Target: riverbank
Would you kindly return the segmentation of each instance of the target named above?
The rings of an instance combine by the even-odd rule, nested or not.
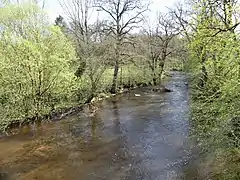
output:
[[[90,116],[96,112],[97,108],[98,107],[94,107],[98,102],[124,93],[128,93],[128,92],[138,88],[148,87],[149,88],[156,92],[171,92],[171,90],[166,88],[164,85],[153,86],[152,87],[150,83],[139,82],[134,85],[129,86],[125,85],[122,86],[126,88],[119,89],[119,90],[116,94],[104,93],[102,92],[98,94],[98,96],[92,98],[91,102],[89,103],[85,103],[78,105],[70,107],[62,108],[57,109],[47,114],[36,117],[22,119],[20,120],[14,120],[6,121],[2,123],[0,123],[0,132],[4,137],[4,134],[12,135],[16,133],[13,129],[18,129],[26,125],[36,123],[40,124],[39,123],[51,121],[57,121],[65,118],[72,115],[76,114],[80,112],[87,111]],[[168,78],[169,74],[167,74],[164,78],[166,83]]]
[[[208,94],[208,88],[200,90],[196,88],[196,83],[194,78],[191,84],[191,119],[193,126],[192,132],[193,136],[197,139],[199,146],[202,152],[202,158],[201,166],[208,170],[206,172],[206,177],[212,180],[220,180],[224,179],[231,180],[236,180],[240,179],[240,151],[238,141],[237,132],[235,128],[239,127],[239,123],[233,121],[234,117],[238,117],[239,111],[239,106],[236,106],[235,100],[230,101],[224,97],[222,97],[221,93]]]
[[[57,94],[46,94],[46,97],[41,97],[38,104],[35,97],[28,96],[28,94],[21,94],[18,99],[19,103],[8,104],[8,97],[5,101],[2,96],[0,99],[0,132],[6,131],[12,128],[18,127],[22,125],[31,123],[34,121],[38,122],[52,120],[56,119],[60,119],[81,109],[85,104],[90,102],[92,98],[97,99],[101,99],[112,96],[109,92],[112,80],[113,73],[113,69],[107,69],[103,74],[99,80],[95,90],[93,91],[91,88],[91,82],[87,74],[83,74],[81,78],[77,79],[73,82],[69,88],[69,91],[63,93]],[[135,71],[131,72],[127,71],[126,68],[122,68],[121,72],[121,78],[119,78],[118,83],[122,87],[118,88],[118,92],[122,92],[122,88],[124,85],[127,86],[126,90],[128,90],[138,86],[145,85],[151,81],[150,76],[143,77],[143,74],[140,69],[134,66],[130,67]],[[26,98],[21,98],[26,96]]]
[[[192,159],[197,155],[192,149],[194,145],[190,139],[189,134],[191,126],[189,119],[189,104],[187,78],[185,74],[177,72],[169,80],[165,85],[173,91],[168,93],[156,92],[147,87],[133,90],[128,93],[124,93],[97,103],[99,107],[98,111],[92,116],[88,116],[81,113],[69,116],[63,120],[37,126],[24,127],[20,133],[15,136],[8,137],[0,139],[0,165],[2,174],[11,180],[34,179],[51,180],[49,179],[63,180],[67,179],[72,180],[81,177],[83,180],[104,178],[106,180],[134,179],[151,180],[179,179],[192,180],[199,176],[197,166],[191,164]]]

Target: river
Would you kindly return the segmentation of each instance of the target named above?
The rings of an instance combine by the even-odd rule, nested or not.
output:
[[[150,88],[135,89],[129,93],[125,93],[98,103],[99,108],[94,115],[87,115],[82,112],[78,113],[60,121],[46,123],[42,125],[31,125],[19,129],[19,134],[0,138],[0,180],[38,180],[132,180],[190,180],[199,179],[198,170],[196,165],[194,165],[193,160],[196,155],[193,149],[194,145],[189,136],[191,127],[189,119],[189,98],[186,74],[179,72],[173,72],[172,76],[166,84],[166,87],[174,91],[168,93],[152,92]]]

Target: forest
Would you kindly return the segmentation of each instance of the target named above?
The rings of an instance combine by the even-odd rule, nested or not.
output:
[[[0,130],[5,131],[14,121],[24,122],[30,119],[38,120],[50,113],[92,102],[95,100],[105,98],[135,87],[160,85],[163,79],[169,76],[168,72],[173,70],[189,72],[190,84],[190,96],[191,116],[193,127],[192,133],[204,151],[210,151],[213,157],[214,171],[213,177],[221,179],[240,179],[240,113],[239,109],[240,83],[240,52],[239,29],[240,7],[237,0],[189,0],[177,3],[172,7],[168,7],[166,12],[158,12],[154,20],[146,16],[151,2],[146,0],[59,0],[59,3],[64,10],[64,14],[60,14],[52,23],[44,9],[44,1],[7,1],[1,0],[0,5],[0,123]]]
[[[152,25],[146,23],[150,20],[144,19],[144,12],[148,11],[148,3],[133,0],[116,2],[100,1],[94,2],[89,0],[83,1],[76,1],[59,1],[65,12],[65,19],[60,15],[56,18],[55,23],[49,22],[47,15],[41,7],[40,2],[33,3],[29,2],[18,3],[4,2],[0,12],[1,22],[1,88],[0,92],[1,112],[1,124],[7,124],[9,121],[17,119],[25,119],[31,117],[37,118],[48,113],[62,108],[71,107],[81,104],[88,103],[94,98],[108,94],[115,94],[125,89],[132,88],[137,86],[156,85],[160,83],[164,70],[165,63],[168,58],[178,69],[178,61],[185,61],[185,57],[180,57],[176,60],[180,51],[184,48],[185,44],[184,38],[180,36],[179,27],[174,19],[174,15],[169,13],[163,14],[159,13],[156,22]],[[109,18],[101,20],[98,15],[91,24],[89,21],[90,12],[93,8],[106,15]],[[146,24],[143,29],[139,29],[144,23]]]

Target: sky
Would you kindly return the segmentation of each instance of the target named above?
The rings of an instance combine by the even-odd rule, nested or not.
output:
[[[145,15],[149,16],[150,19],[154,18],[157,12],[159,11],[163,12],[166,11],[166,7],[170,7],[174,5],[175,3],[181,1],[179,0],[152,0],[152,3],[149,8],[151,10]],[[45,9],[47,12],[52,22],[53,21],[54,21],[58,15],[63,15],[63,12],[61,7],[58,2],[58,0],[46,0],[45,3]]]

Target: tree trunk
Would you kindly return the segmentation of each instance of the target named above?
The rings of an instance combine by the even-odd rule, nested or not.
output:
[[[111,91],[112,94],[115,94],[116,92],[117,86],[117,82],[119,67],[119,60],[117,59],[115,63],[114,72],[112,84]]]
[[[114,71],[112,84],[111,91],[109,91],[113,94],[116,94],[117,90],[117,83],[119,68],[120,54],[119,50],[120,52],[120,37],[118,37],[115,49],[116,58],[115,61]]]
[[[159,65],[159,75],[158,73],[159,84],[161,84],[161,79],[164,67],[166,57],[165,56],[163,60],[160,60]]]
[[[157,84],[157,80],[155,76],[153,78],[153,85],[156,86]]]
[[[90,94],[85,103],[88,103],[86,104],[91,103],[92,99],[95,97],[97,88],[96,85],[96,84],[93,78],[93,75],[90,75],[91,85],[91,90]]]
[[[161,84],[161,80],[163,71],[163,66],[159,66],[159,84]]]
[[[156,65],[155,60],[151,61],[153,62],[152,66],[150,63],[149,66],[150,70],[151,68],[152,73],[152,77],[153,85],[156,86],[157,84],[157,79],[155,69],[156,69]]]
[[[202,64],[202,69],[201,67],[202,75],[202,76],[200,80],[200,86],[202,89],[205,85],[207,81],[208,77],[206,68],[204,64]]]
[[[201,74],[202,72],[200,82],[200,86],[202,89],[205,85],[208,79],[208,77],[207,70],[205,66],[206,56],[206,49],[205,51],[204,47],[200,48],[202,49],[202,53],[200,57],[201,57],[201,67],[202,65],[201,70]]]

